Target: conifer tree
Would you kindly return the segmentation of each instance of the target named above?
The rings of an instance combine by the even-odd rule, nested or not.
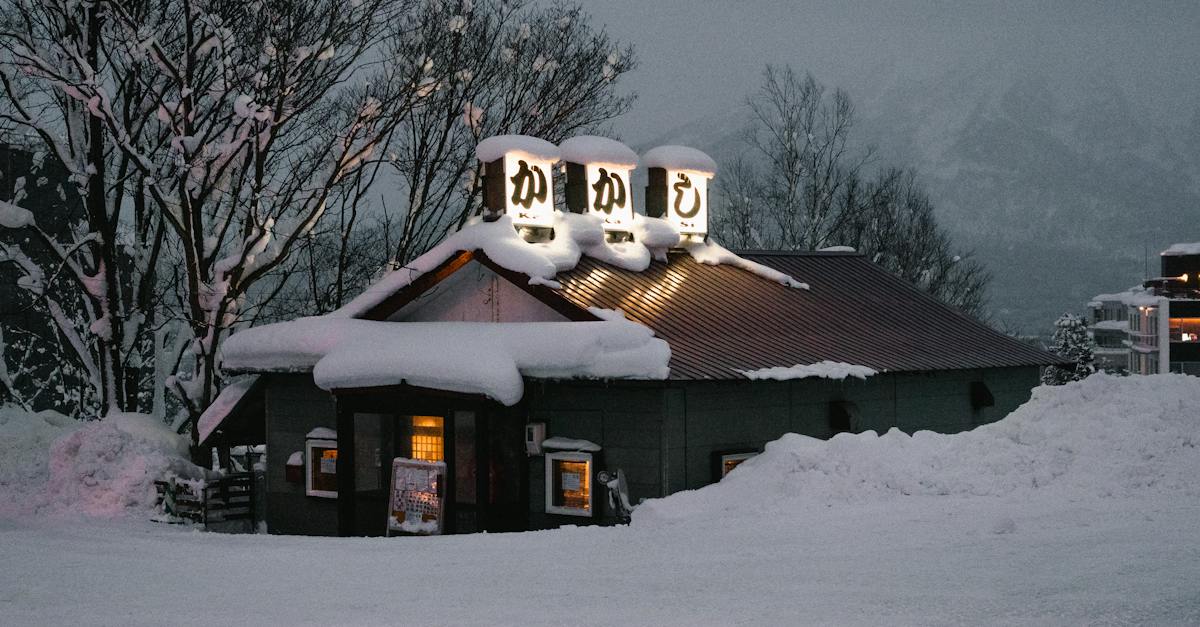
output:
[[[1074,367],[1066,366],[1049,366],[1043,373],[1042,382],[1047,385],[1062,385],[1068,382],[1080,380],[1096,372],[1094,361],[1094,340],[1088,335],[1087,326],[1083,319],[1073,314],[1066,313],[1057,320],[1052,351],[1062,357],[1074,363]]]

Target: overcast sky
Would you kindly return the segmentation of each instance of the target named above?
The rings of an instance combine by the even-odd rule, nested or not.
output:
[[[585,3],[585,8],[618,39],[635,44],[641,66],[622,80],[624,87],[639,93],[634,109],[614,126],[626,143],[636,143],[688,121],[714,114],[741,102],[756,85],[764,63],[786,63],[813,73],[826,84],[848,88],[858,102],[869,102],[883,86],[898,80],[933,76],[965,66],[999,63],[1020,69],[1040,70],[1052,78],[1110,72],[1139,106],[1144,106],[1161,122],[1176,123],[1197,114],[1200,89],[1200,2],[964,2],[787,2],[780,0],[683,1],[679,0],[600,0]]]

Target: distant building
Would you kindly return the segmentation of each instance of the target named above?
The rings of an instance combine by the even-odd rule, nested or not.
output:
[[[1108,370],[1123,370],[1136,374],[1171,372],[1200,375],[1200,243],[1173,245],[1161,254],[1161,276],[1148,279],[1141,285],[1119,293],[1098,295],[1089,304],[1091,310],[1090,329],[1096,344],[1096,362],[1098,367]]]

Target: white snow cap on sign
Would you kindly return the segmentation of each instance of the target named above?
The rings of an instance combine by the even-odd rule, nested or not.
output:
[[[813,377],[839,380],[843,380],[850,376],[865,380],[868,377],[877,374],[876,370],[865,366],[829,361],[822,361],[817,363],[808,365],[797,365],[789,367],[773,367],[747,371],[741,370],[736,371],[753,380],[763,379],[776,380],[787,380],[809,378]]]
[[[1172,245],[1166,250],[1160,253],[1165,256],[1186,255],[1200,255],[1200,242],[1194,242],[1192,243],[1177,243]]]
[[[641,162],[644,167],[691,171],[710,176],[715,175],[717,168],[716,162],[704,152],[691,147],[672,145],[665,145],[651,149],[642,156]]]
[[[635,152],[623,143],[606,137],[587,135],[573,137],[564,141],[559,145],[562,160],[578,164],[599,163],[630,168],[636,167],[638,163],[638,158]]]
[[[520,153],[533,158],[549,161],[558,161],[560,153],[559,148],[553,144],[540,138],[523,135],[500,135],[490,137],[480,142],[476,148],[476,157],[485,164],[499,159],[508,153]]]
[[[541,443],[544,450],[597,452],[603,449],[601,446],[589,440],[560,437],[551,437],[546,439]]]
[[[223,368],[298,372],[312,368],[315,383],[325,390],[402,384],[486,396],[510,406],[523,396],[523,377],[550,379],[665,379],[669,373],[670,349],[665,341],[655,338],[651,329],[631,321],[614,319],[589,322],[486,323],[452,322],[392,322],[323,317],[314,317],[256,327],[232,334],[223,348]]]

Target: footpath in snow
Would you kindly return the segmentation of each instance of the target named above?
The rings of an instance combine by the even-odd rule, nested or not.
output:
[[[356,539],[217,535],[126,519],[70,516],[45,505],[39,514],[0,515],[0,562],[22,566],[0,570],[0,604],[7,624],[170,624],[186,622],[177,611],[204,611],[203,621],[278,624],[643,624],[668,625],[783,624],[1200,624],[1200,489],[1200,379],[1175,375],[1120,378],[1100,375],[1060,388],[1038,388],[1033,399],[1002,422],[955,436],[929,434],[840,435],[828,442],[787,435],[715,486],[645,502],[628,527],[576,528],[518,534]]]

